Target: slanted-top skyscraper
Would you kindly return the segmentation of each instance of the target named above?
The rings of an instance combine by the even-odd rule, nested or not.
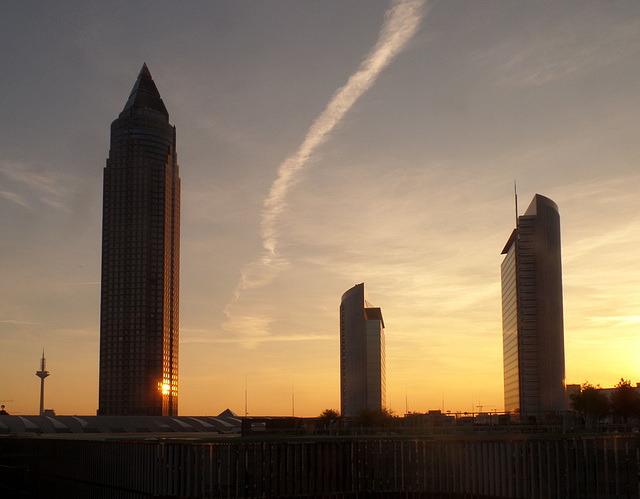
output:
[[[180,232],[180,182],[176,152],[176,130],[169,122],[169,115],[148,69],[144,63],[123,110],[111,126],[110,152],[104,171],[100,346],[99,415],[178,415],[179,276]]]
[[[505,410],[526,417],[532,416],[543,417],[552,412],[566,411],[562,278],[560,232],[560,219],[557,205],[546,197],[536,194],[524,215],[517,218],[517,225],[502,252],[505,256],[501,266],[502,297],[504,382]]]
[[[341,414],[346,417],[355,417],[362,409],[380,410],[386,406],[386,380],[384,324],[381,309],[373,307],[369,302],[363,282],[348,290],[342,295],[340,307],[340,349],[341,371]]]

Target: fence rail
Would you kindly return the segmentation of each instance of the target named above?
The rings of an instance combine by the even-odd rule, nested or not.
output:
[[[143,441],[101,441],[34,438],[0,438],[0,491],[17,497],[176,498],[340,497],[379,496],[470,498],[595,499],[640,498],[640,439],[636,436],[608,436],[586,437],[543,437],[491,439],[395,439],[391,438],[260,441],[239,440],[218,443]]]

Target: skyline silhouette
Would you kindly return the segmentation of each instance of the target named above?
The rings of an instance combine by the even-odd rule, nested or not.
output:
[[[288,194],[276,221],[279,254],[286,263],[268,285],[244,289],[236,314],[257,319],[259,333],[248,338],[228,326],[225,307],[232,301],[246,263],[259,261],[264,250],[263,218],[266,200],[283,163],[297,152],[311,126],[376,46],[391,3],[240,2],[181,8],[169,2],[120,8],[72,2],[64,7],[19,5],[4,8],[0,21],[3,73],[0,97],[0,229],[2,233],[0,268],[0,400],[14,400],[7,408],[12,415],[38,412],[38,388],[33,372],[34,357],[45,347],[52,377],[47,380],[47,405],[60,414],[93,414],[98,404],[100,257],[102,172],[109,145],[106,131],[143,60],[148,62],[179,133],[182,192],[180,414],[218,414],[228,407],[242,414],[246,386],[250,414],[290,415],[293,383],[296,415],[313,416],[339,404],[339,298],[346,288],[365,281],[386,315],[387,405],[399,412],[442,408],[469,412],[475,405],[500,409],[503,403],[502,353],[499,270],[505,235],[513,229],[512,184],[515,177],[523,200],[540,191],[558,203],[562,217],[566,382],[612,386],[621,378],[640,381],[640,316],[638,309],[640,203],[640,154],[636,68],[640,62],[640,4],[587,2],[578,10],[569,5],[475,4],[459,1],[424,4],[416,32],[321,144]]]

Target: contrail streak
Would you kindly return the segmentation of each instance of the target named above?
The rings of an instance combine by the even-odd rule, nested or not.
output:
[[[247,264],[243,267],[240,280],[234,292],[234,297],[224,310],[229,320],[225,325],[229,329],[236,330],[241,323],[243,332],[266,333],[262,327],[252,328],[258,322],[265,325],[262,320],[256,321],[256,317],[232,317],[230,307],[238,301],[243,290],[263,286],[272,281],[289,263],[278,254],[278,245],[279,233],[277,227],[278,220],[287,206],[287,193],[299,181],[304,168],[315,150],[327,140],[332,131],[362,94],[372,86],[380,74],[402,50],[418,30],[423,14],[425,0],[394,0],[385,14],[385,19],[376,44],[354,74],[348,80],[346,84],[335,92],[325,109],[311,126],[297,152],[285,160],[278,169],[278,176],[272,185],[268,196],[264,202],[261,223],[263,253],[259,260]]]

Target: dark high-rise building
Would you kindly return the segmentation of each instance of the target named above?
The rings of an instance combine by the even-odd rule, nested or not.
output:
[[[353,287],[343,294],[340,306],[340,348],[341,370],[341,414],[346,417],[355,417],[362,409],[380,410],[386,406],[386,379],[384,322],[380,308],[373,307],[369,302],[363,283]]]
[[[552,412],[566,411],[562,278],[560,232],[560,219],[557,205],[546,197],[536,194],[524,215],[517,218],[517,225],[502,252],[505,256],[501,266],[503,338],[504,383],[505,410],[526,417],[532,416],[543,417]]]
[[[169,115],[145,63],[140,72],[123,110],[111,126],[110,150],[104,171],[100,344],[99,415],[178,415],[179,276],[180,226],[180,182],[176,152],[176,130],[169,122]]]

